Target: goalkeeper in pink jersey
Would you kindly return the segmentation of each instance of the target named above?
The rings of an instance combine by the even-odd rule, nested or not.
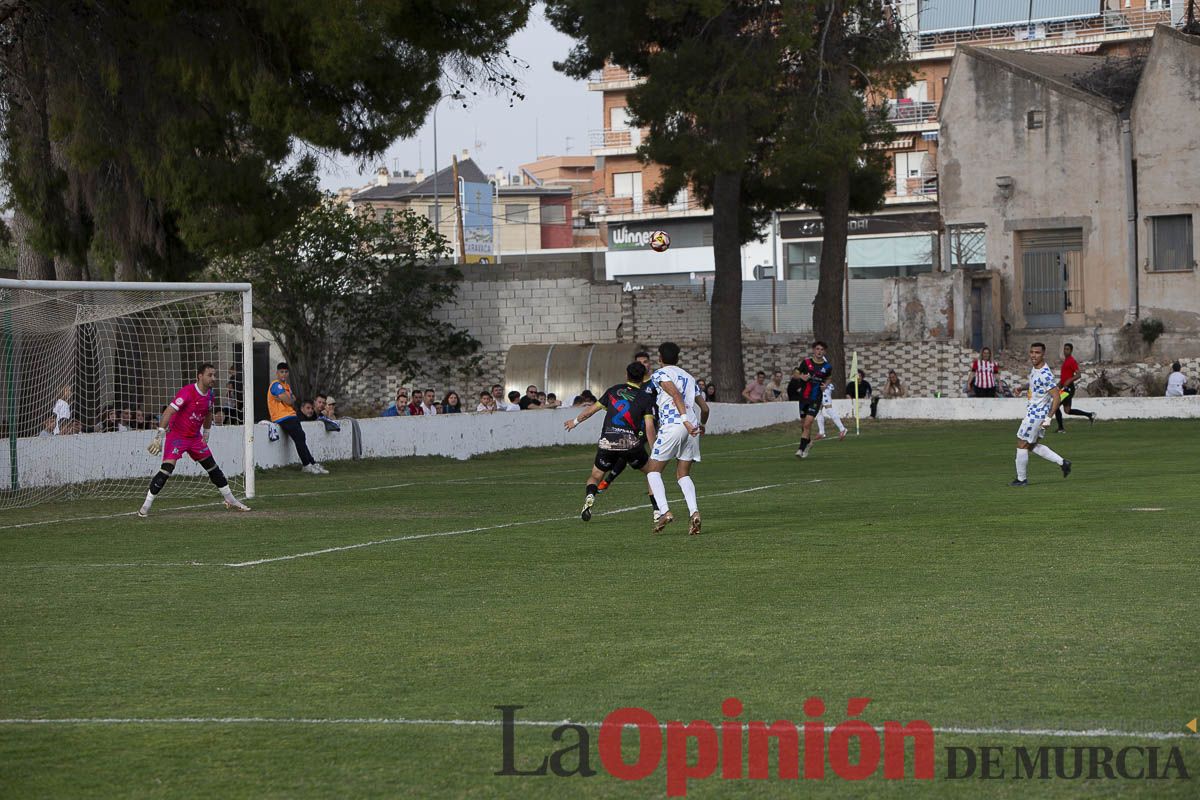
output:
[[[178,459],[187,454],[208,472],[209,478],[222,494],[226,508],[249,512],[249,507],[236,499],[229,488],[227,479],[216,463],[207,444],[213,416],[213,387],[217,381],[215,365],[205,362],[198,367],[196,383],[181,388],[164,412],[156,434],[147,450],[153,455],[162,454],[163,458],[159,471],[152,478],[146,498],[138,513],[139,517],[146,517],[154,501],[173,472]]]

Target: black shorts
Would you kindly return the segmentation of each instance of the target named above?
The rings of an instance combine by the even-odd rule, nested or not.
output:
[[[995,398],[997,391],[995,386],[985,388],[981,388],[974,385],[973,389],[975,397],[984,397]]]
[[[1070,409],[1073,396],[1076,391],[1076,384],[1073,382],[1065,386],[1061,391],[1061,405],[1063,408]]]
[[[807,416],[815,418],[821,415],[822,405],[821,401],[812,402],[808,402],[801,400],[799,404],[800,415],[801,419]]]
[[[598,448],[594,462],[594,466],[604,472],[608,472],[615,468],[618,464],[622,463],[639,470],[645,466],[649,459],[649,455],[644,445],[628,450],[607,450]]]

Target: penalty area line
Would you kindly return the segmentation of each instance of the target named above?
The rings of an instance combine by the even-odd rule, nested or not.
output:
[[[185,725],[275,725],[318,726],[329,725],[459,727],[501,727],[505,721],[498,719],[473,720],[465,719],[379,718],[235,717],[180,717],[154,718],[81,717],[77,718],[18,718],[0,719],[0,726],[90,726]],[[1129,731],[1106,728],[1083,729],[977,727],[932,726],[934,733],[950,735],[982,735],[1076,739],[1109,738],[1164,740],[1195,738],[1191,733],[1166,731]],[[556,727],[569,724],[598,729],[602,723],[565,720],[538,720],[516,719],[511,724],[522,727]],[[826,725],[824,731],[831,734],[836,726]],[[871,726],[878,732],[883,733],[883,726]],[[668,723],[660,722],[658,728],[665,729]]]

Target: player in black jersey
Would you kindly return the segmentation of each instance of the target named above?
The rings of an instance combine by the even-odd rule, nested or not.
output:
[[[616,464],[612,470],[602,477],[598,484],[598,489],[597,494],[603,493],[619,476],[624,470],[627,464],[627,461],[621,461]],[[635,361],[643,365],[646,371],[646,376],[642,380],[642,387],[646,386],[649,382],[649,376],[652,371],[649,353],[646,351],[639,351],[635,356]],[[652,506],[654,503],[652,493],[650,494]]]
[[[626,464],[642,471],[650,458],[644,443],[655,436],[654,421],[655,395],[653,387],[641,385],[647,370],[641,363],[633,362],[627,366],[628,383],[612,386],[601,395],[597,403],[563,424],[568,432],[603,408],[606,412],[593,468],[587,485],[581,517],[584,521],[590,521],[599,483],[607,471]]]
[[[802,422],[802,436],[799,448],[794,455],[805,459],[808,454],[808,447],[811,442],[810,431],[812,423],[822,412],[824,387],[830,380],[832,372],[832,364],[825,358],[826,344],[820,340],[812,344],[812,356],[805,359],[798,368],[800,417]]]

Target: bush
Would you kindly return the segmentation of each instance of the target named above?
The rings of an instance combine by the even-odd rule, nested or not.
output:
[[[1148,317],[1140,320],[1140,331],[1142,339],[1145,341],[1148,347],[1152,347],[1155,341],[1161,336],[1164,331],[1164,325],[1161,320]]]

